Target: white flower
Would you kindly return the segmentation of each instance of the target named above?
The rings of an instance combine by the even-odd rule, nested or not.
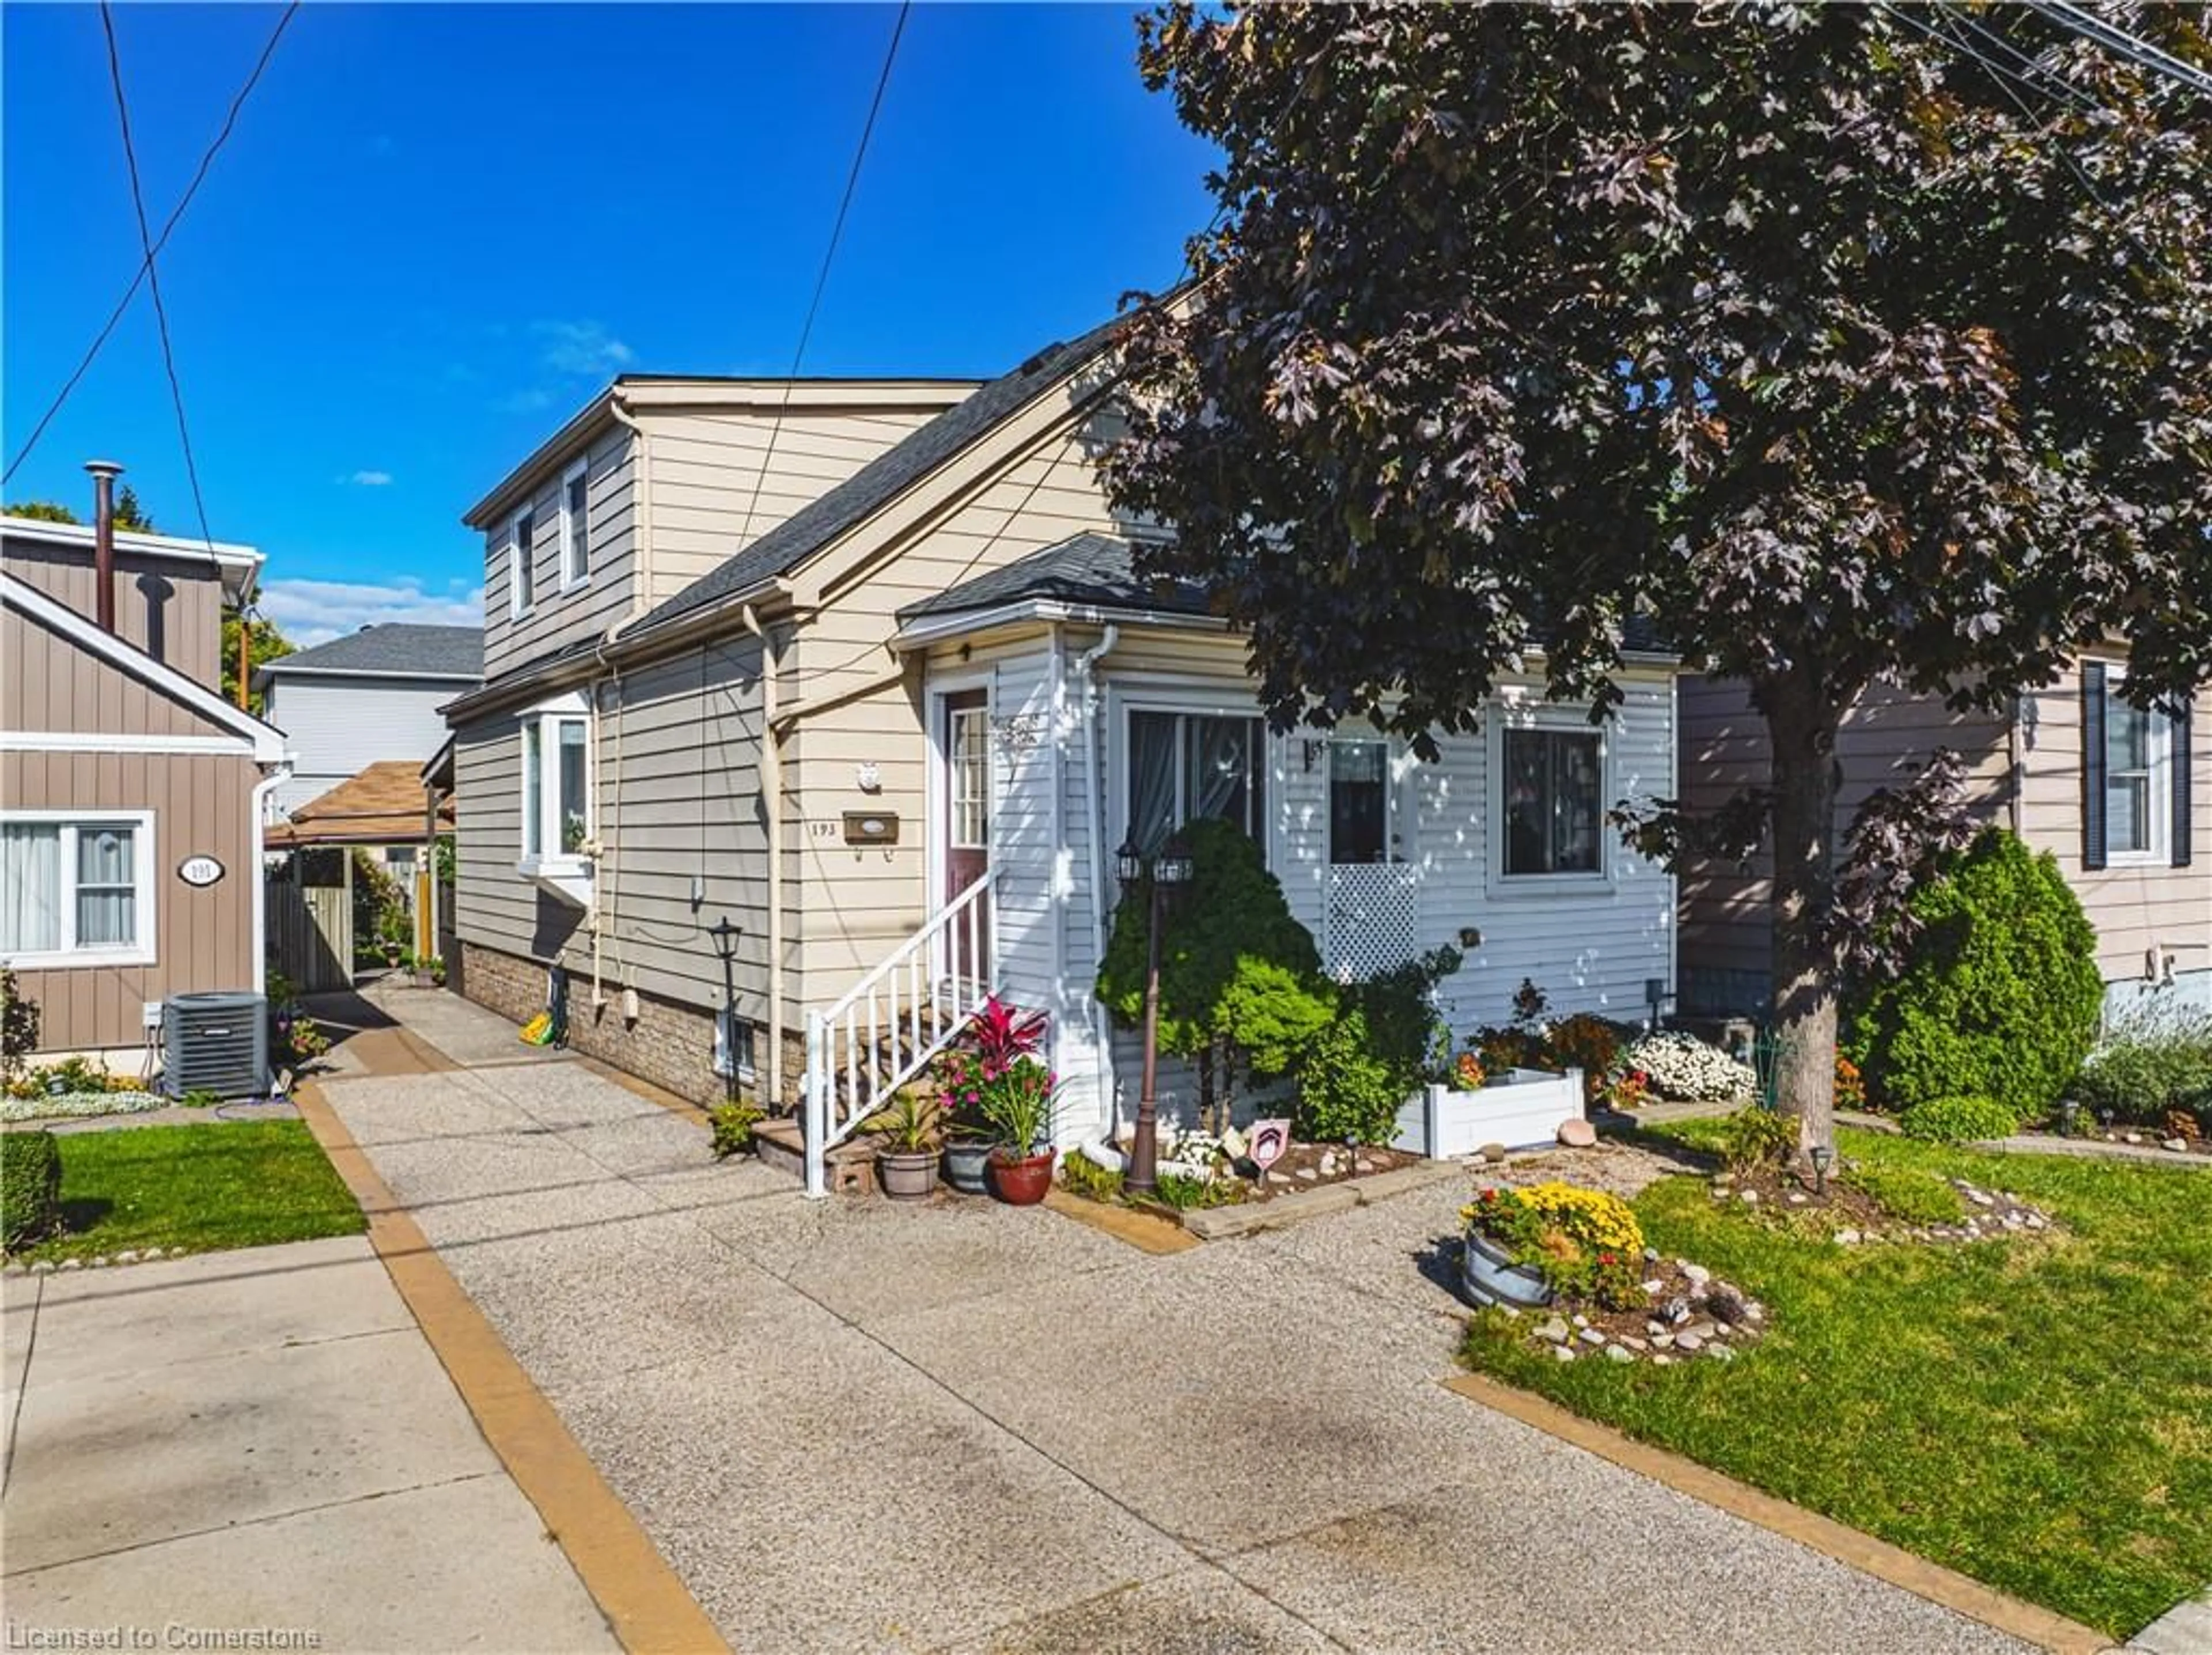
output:
[[[1717,1048],[1686,1033],[1669,1031],[1644,1036],[1630,1045],[1620,1059],[1629,1071],[1643,1071],[1650,1091],[1660,1097],[1678,1101],[1729,1101],[1748,1097],[1757,1087],[1755,1071]]]

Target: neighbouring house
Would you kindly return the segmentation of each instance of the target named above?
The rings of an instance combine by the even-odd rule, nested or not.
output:
[[[273,890],[289,910],[270,922],[291,926],[291,934],[276,935],[272,951],[297,985],[313,991],[350,984],[354,954],[377,940],[351,934],[354,852],[366,852],[382,861],[402,885],[412,918],[411,934],[404,949],[423,961],[439,953],[435,868],[435,841],[454,831],[452,797],[434,795],[422,764],[409,758],[374,763],[265,830],[266,849],[284,861],[272,873]],[[300,890],[312,879],[307,867],[315,852],[326,853],[321,879],[338,885],[346,895],[334,914],[311,916]],[[318,934],[315,918],[340,920],[345,930],[340,938]]]
[[[447,739],[441,707],[483,682],[483,635],[480,627],[384,623],[266,662],[254,672],[253,685],[264,694],[264,719],[283,732],[295,758],[295,773],[273,795],[277,812],[286,815],[380,762],[405,760],[419,769]]]
[[[715,1058],[768,1098],[805,1105],[811,1154],[852,1129],[871,1098],[918,1064],[984,987],[1048,1014],[1062,1144],[1104,1133],[1134,1097],[1134,1039],[1107,1027],[1091,990],[1115,895],[1114,847],[1155,848],[1181,820],[1224,817],[1252,833],[1334,971],[1364,977],[1443,943],[1467,952],[1441,999],[1457,1028],[1503,1020],[1523,977],[1540,983],[1555,1007],[1638,1017],[1674,989],[1675,886],[1667,873],[1623,849],[1602,818],[1615,798],[1674,790],[1675,662],[1646,639],[1631,639],[1625,707],[1601,728],[1578,707],[1544,704],[1533,681],[1504,685],[1475,734],[1446,739],[1433,764],[1370,731],[1270,733],[1258,713],[1241,639],[1185,592],[1151,590],[1131,576],[1131,541],[1153,530],[1115,519],[1093,465],[1115,426],[1111,325],[979,385],[617,380],[467,514],[487,538],[487,684],[449,706],[459,793],[457,928],[466,993],[519,1019],[565,983],[572,1044],[695,1098],[720,1091]]]
[[[263,557],[251,547],[114,530],[106,550],[96,527],[0,517],[0,956],[41,1009],[40,1050],[137,1056],[167,996],[200,990],[259,990],[264,983],[262,844],[264,800],[286,775],[283,737],[221,694],[221,613],[251,597]]]
[[[2099,934],[2099,964],[2114,1008],[2150,987],[2212,1009],[2212,767],[2201,751],[2212,716],[2212,690],[2178,712],[2137,710],[2122,698],[2125,651],[2079,658],[2057,680],[1995,713],[1953,711],[1936,698],[1879,688],[1863,697],[1846,722],[1838,753],[1845,781],[1838,810],[1838,836],[1867,796],[1947,746],[1967,761],[1970,804],[1979,819],[2011,829],[2035,849],[2051,851]],[[1685,867],[1681,880],[1682,1010],[1698,1016],[1763,1017],[1771,977],[1770,865],[1760,858],[1747,866],[1711,859]],[[1686,804],[1705,809],[1769,779],[1771,748],[1741,683],[1691,674],[1681,680],[1681,786]]]

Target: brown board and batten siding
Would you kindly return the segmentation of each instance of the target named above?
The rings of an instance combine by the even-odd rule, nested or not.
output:
[[[2084,867],[2081,673],[2077,665],[2052,686],[2022,699],[2021,722],[2022,758],[2021,831],[2031,847],[2052,853],[2099,934],[2099,964],[2108,983],[2142,977],[2149,949],[2184,945],[2174,957],[2177,971],[2200,971],[2212,967],[2212,691],[2200,691],[2192,706],[2191,846],[2186,866],[2174,866],[2170,853],[2153,863],[2114,863],[2099,870]]]
[[[205,686],[220,689],[222,589],[219,569],[212,561],[202,566],[175,557],[149,557],[117,549],[114,612],[117,635]],[[15,533],[0,534],[0,568],[76,611],[88,618],[96,612],[96,581],[88,549],[46,545]]]
[[[1966,762],[1969,805],[1981,819],[2007,824],[2011,760],[2003,715],[1948,710],[1937,700],[1877,685],[1846,716],[1838,746],[1844,773],[1836,825],[1840,836],[1869,794],[1905,779],[1903,765],[1923,764],[1939,746],[1956,750]],[[1744,1013],[1764,1004],[1771,970],[1771,860],[1763,849],[1747,867],[1729,861],[1703,857],[1686,863],[1680,880],[1681,1007],[1685,1012]],[[1768,733],[1741,681],[1692,674],[1679,680],[1680,797],[1692,812],[1712,811],[1744,788],[1767,786],[1771,774]]]
[[[879,684],[901,666],[887,642],[898,631],[897,610],[1083,532],[1116,527],[1091,461],[1099,443],[1094,419],[1076,413],[1077,387],[1064,385],[1049,392],[1038,417],[1053,422],[1011,459],[954,460],[945,472],[957,490],[948,502],[860,568],[825,586],[823,607],[800,630],[781,698],[828,703],[799,721],[786,747],[787,782],[799,828],[798,886],[802,893],[793,991],[805,1004],[827,1004],[924,922],[928,894],[928,739],[919,684],[911,675]],[[902,826],[896,848],[857,850],[842,843],[842,818],[845,811],[896,812]],[[856,784],[859,765],[876,764],[881,789],[864,794]]]
[[[10,608],[0,612],[0,727],[13,732],[45,732],[169,737],[202,737],[217,734],[198,714],[139,679],[125,675],[29,616]],[[0,803],[28,804],[31,800],[0,794]]]
[[[256,964],[251,892],[257,879],[251,801],[261,771],[248,755],[53,751],[0,753],[0,799],[11,809],[70,812],[89,817],[103,812],[152,812],[155,958],[153,964],[19,970],[21,990],[41,1007],[40,1049],[50,1050],[100,1050],[137,1044],[143,1026],[142,1007],[179,993],[252,989]],[[224,876],[212,886],[193,887],[177,876],[186,857],[210,855],[223,864]]]

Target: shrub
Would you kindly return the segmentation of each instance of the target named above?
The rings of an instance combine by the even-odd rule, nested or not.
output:
[[[1310,1045],[1300,1066],[1293,1123],[1295,1135],[1307,1141],[1384,1143],[1395,1133],[1397,1112],[1411,1092],[1393,1064],[1376,1051],[1365,1013],[1356,1007],[1336,1019]]]
[[[1837,1055],[1832,1107],[1838,1110],[1863,1110],[1866,1104],[1866,1089],[1863,1075],[1857,1067],[1849,1057],[1839,1051]]]
[[[0,965],[0,1079],[15,1078],[38,1044],[41,1015],[39,1003],[22,995],[14,971]]]
[[[1581,1069],[1586,1102],[1595,1102],[1603,1092],[1621,1047],[1622,1035],[1619,1027],[1605,1019],[1590,1013],[1577,1013],[1549,1025],[1543,1040],[1549,1067],[1564,1071],[1571,1068]]]
[[[2114,1120],[2148,1124],[2162,1123],[2166,1115],[2179,1110],[2202,1121],[2212,1116],[2212,1015],[2154,1003],[2134,1010],[2118,1021],[2106,1044],[2092,1054],[2071,1090],[2075,1099],[2100,1118],[2108,1111]]]
[[[1940,1176],[1918,1167],[1862,1165],[1852,1167],[1846,1180],[1876,1202],[1890,1215],[1908,1224],[1926,1225],[1955,1223],[1966,1217],[1966,1204],[1960,1191]]]
[[[719,1159],[745,1152],[752,1147],[755,1125],[763,1117],[763,1110],[752,1104],[730,1101],[715,1106],[709,1110],[712,1153]]]
[[[1899,1127],[1906,1136],[1934,1141],[1956,1143],[2006,1137],[2017,1130],[2021,1117],[2008,1105],[1985,1096],[1966,1094],[1936,1098],[1912,1105],[1901,1115]]]
[[[1161,1172],[1157,1178],[1154,1192],[1155,1198],[1175,1209],[1209,1208],[1243,1203],[1248,1197],[1248,1187],[1239,1179],[1200,1179],[1179,1173]]]
[[[2001,1098],[2021,1117],[2047,1110],[2079,1072],[2098,1029],[2105,989],[2094,958],[2095,934],[2050,853],[2033,853],[2008,831],[1990,829],[1910,900],[1921,927],[1893,980],[1854,983],[1846,1004],[1846,1053],[1863,1073],[1870,1093],[1883,1104],[1899,1109],[1961,1094]]]
[[[1620,1198],[1606,1192],[1552,1181],[1525,1188],[1485,1188],[1461,1214],[1470,1227],[1499,1243],[1517,1263],[1539,1270],[1554,1291],[1621,1309],[1644,1302],[1640,1283],[1644,1237],[1632,1211]]]
[[[1109,1203],[1119,1200],[1123,1191],[1123,1173],[1102,1166],[1079,1151],[1064,1155],[1060,1170],[1060,1183],[1071,1194],[1094,1201]]]
[[[1714,1134],[1715,1144],[1729,1171],[1743,1176],[1781,1167],[1795,1155],[1798,1141],[1798,1122],[1796,1117],[1753,1105],[1739,1109],[1718,1123]]]
[[[1741,1100],[1753,1095],[1757,1078],[1753,1070],[1715,1046],[1686,1033],[1672,1031],[1649,1034],[1628,1046],[1621,1060],[1630,1071],[1643,1073],[1650,1092],[1669,1100],[1692,1102]]]
[[[52,1133],[39,1131],[0,1134],[0,1243],[10,1250],[45,1235],[55,1226],[59,1216],[60,1159],[57,1141]]]

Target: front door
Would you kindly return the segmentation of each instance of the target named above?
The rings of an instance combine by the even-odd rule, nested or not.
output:
[[[941,699],[939,741],[945,772],[944,820],[941,825],[943,899],[948,905],[986,874],[989,867],[991,774],[987,691],[978,690],[949,694]],[[972,924],[964,919],[954,928],[945,970],[950,976],[981,983],[987,980],[990,927],[987,896],[979,899]]]
[[[1400,774],[1401,751],[1394,744],[1380,739],[1338,739],[1328,741],[1329,858],[1324,952],[1326,968],[1341,981],[1364,981],[1383,974],[1412,960],[1419,951],[1419,886],[1418,865],[1411,854],[1411,821]]]

